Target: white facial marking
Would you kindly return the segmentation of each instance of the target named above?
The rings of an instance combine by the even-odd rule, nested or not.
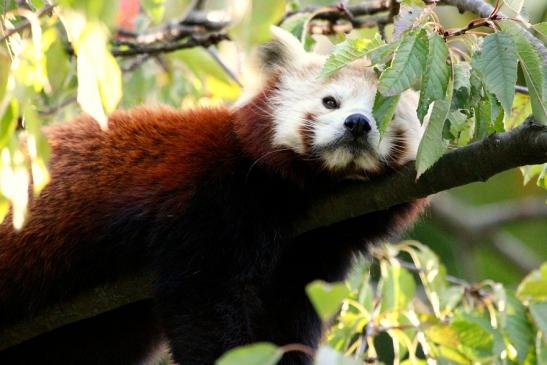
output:
[[[272,75],[266,75],[265,79],[277,77],[276,89],[268,101],[273,121],[273,134],[272,145],[276,148],[289,148],[305,157],[319,158],[328,169],[335,170],[353,167],[353,175],[377,171],[394,155],[398,157],[396,163],[402,164],[415,158],[423,130],[416,116],[417,93],[409,90],[402,94],[394,117],[381,139],[372,112],[378,81],[376,76],[365,60],[359,60],[341,69],[329,78],[318,77],[327,56],[312,53],[307,53],[295,43],[296,39],[283,30],[276,29],[274,36],[283,46],[285,63],[270,71]],[[349,132],[344,123],[348,117],[354,114],[361,115],[369,121],[370,130],[358,138]],[[333,97],[337,103],[336,108],[328,108],[322,100],[326,97]]]

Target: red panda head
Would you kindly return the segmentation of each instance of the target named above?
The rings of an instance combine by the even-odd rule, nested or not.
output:
[[[399,166],[415,158],[422,130],[416,115],[417,97],[415,92],[407,91],[401,96],[395,115],[384,135],[380,136],[372,111],[378,83],[378,78],[365,60],[357,60],[328,77],[319,77],[327,56],[305,51],[300,42],[289,33],[279,28],[273,28],[274,40],[262,46],[258,53],[259,74],[261,79],[258,87],[247,89],[244,95],[236,105],[236,111],[240,117],[239,135],[243,135],[250,151],[259,163],[269,164],[279,168],[286,168],[286,159],[298,160],[301,165],[313,165],[315,169],[344,177],[364,177],[380,174],[388,167]]]

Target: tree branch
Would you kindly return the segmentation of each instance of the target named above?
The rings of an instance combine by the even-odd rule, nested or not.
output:
[[[522,125],[508,132],[494,134],[482,140],[449,152],[416,181],[416,169],[412,162],[396,173],[365,183],[355,183],[341,186],[339,190],[315,202],[308,215],[298,225],[298,234],[402,203],[427,196],[443,190],[477,181],[483,181],[500,172],[519,166],[547,162],[547,126],[539,124],[530,116]],[[103,286],[80,296],[67,303],[63,303],[44,311],[32,320],[21,322],[8,328],[0,329],[0,350],[73,322],[115,309],[126,304],[150,297],[150,277],[144,276],[131,279],[124,279]]]
[[[494,7],[482,0],[441,0],[439,4],[447,5],[451,5],[457,7],[461,12],[468,11],[485,18],[489,17],[493,13]],[[525,27],[522,26],[524,36],[537,48],[542,56],[543,56],[544,62],[547,62],[547,47]],[[501,17],[505,17],[502,13],[498,11],[497,14]],[[423,0],[427,2],[430,0]]]
[[[398,172],[370,182],[366,184],[352,184],[329,196],[315,202],[310,215],[299,224],[300,233],[322,226],[327,225],[416,199],[425,197],[444,190],[478,181],[485,181],[497,173],[520,166],[547,162],[547,127],[536,122],[533,117],[529,117],[522,125],[508,132],[492,134],[484,139],[446,153],[442,158],[416,181],[416,169],[413,163],[406,165]]]
[[[7,29],[4,34],[0,38],[0,42],[5,40],[14,34],[20,32],[25,29],[27,29],[31,25],[30,21],[25,19],[25,20],[21,21],[18,25],[11,29]],[[35,14],[39,18],[43,16],[51,16],[52,12],[56,5],[54,4],[47,4]]]

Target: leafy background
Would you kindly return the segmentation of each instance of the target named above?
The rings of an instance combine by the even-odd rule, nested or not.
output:
[[[24,222],[28,183],[32,176],[35,194],[48,182],[47,168],[48,147],[39,127],[55,121],[66,120],[83,111],[88,112],[104,125],[106,114],[118,107],[127,108],[140,103],[162,103],[180,107],[234,102],[240,94],[240,87],[208,50],[200,47],[149,57],[113,58],[109,51],[115,28],[120,27],[140,32],[179,18],[189,7],[191,0],[142,0],[143,12],[139,12],[138,2],[133,0],[107,1],[60,0],[61,11],[36,19],[32,14],[48,5],[43,1],[30,1],[31,10],[18,12],[16,1],[0,0],[2,24],[9,28],[26,19],[31,20],[33,31],[14,35],[0,43],[0,198],[0,213],[6,214],[11,203],[13,210],[13,225],[20,226]],[[423,243],[412,249],[431,260],[438,267],[442,261],[448,275],[471,283],[486,280],[502,284],[509,292],[515,291],[525,275],[547,260],[546,240],[547,234],[546,213],[539,213],[480,229],[464,218],[489,216],[504,210],[523,209],[547,198],[545,192],[536,186],[536,176],[541,173],[541,166],[523,169],[529,183],[523,187],[522,171],[508,171],[493,178],[486,184],[478,183],[455,189],[433,198],[432,207],[405,237]],[[320,294],[326,290],[320,282],[315,287],[318,297],[336,303],[326,313],[337,311],[342,298],[346,297],[339,322],[346,325],[332,327],[330,342],[336,350],[348,350],[357,330],[349,325],[369,323],[375,303],[361,301],[373,299],[375,292],[383,293],[389,285],[402,284],[391,304],[383,303],[378,308],[404,308],[417,313],[432,299],[422,292],[427,286],[418,273],[397,266],[397,256],[404,245],[381,248],[372,263],[362,263],[348,284],[338,288],[334,299]],[[231,18],[229,32],[232,42],[221,42],[216,49],[217,56],[245,84],[248,54],[260,43],[270,38],[269,26],[278,22],[288,9],[301,9],[309,5],[329,5],[332,1],[267,1],[209,0],[205,6],[218,19]],[[493,346],[508,336],[492,327],[492,319],[472,321],[461,318],[463,328],[447,329],[441,326],[443,318],[439,311],[431,320],[441,327],[440,336],[448,340],[456,332],[480,337],[480,331],[490,332],[492,342],[484,343],[473,337],[465,340],[480,347],[452,349],[471,361],[492,361]],[[513,118],[504,118],[507,125],[532,112],[533,100],[520,94],[514,99],[502,88],[493,92],[497,98],[490,106],[487,129],[476,131],[478,138],[498,128],[502,109],[513,111]],[[448,118],[459,131],[438,129],[429,133],[452,133],[451,144],[446,146],[433,145],[421,161],[423,171],[445,150],[467,142],[471,136],[464,134],[462,114],[452,110]],[[502,11],[526,17],[533,24],[547,21],[547,5],[543,0],[509,1],[503,3]],[[518,73],[498,71],[497,67],[514,67],[515,57],[502,61],[494,57],[481,66],[487,79],[501,73],[510,77],[504,83],[534,84],[520,68]],[[454,7],[438,7],[433,9],[446,29],[462,27],[477,16],[467,13],[461,14]],[[346,42],[347,50],[360,55],[370,47],[382,45],[375,28],[358,30],[358,38]],[[443,83],[431,84],[424,104],[444,97],[448,90],[454,90],[453,100],[464,98],[456,76],[450,85]],[[384,72],[383,97],[388,98],[414,82],[417,75],[408,74],[408,84],[402,85],[396,68],[392,73]],[[416,63],[422,63],[425,56],[437,60],[447,59],[447,50],[443,49],[441,37],[432,37],[429,41],[435,54],[418,52]],[[308,48],[314,42],[302,32],[305,15],[288,18],[283,26],[301,37]],[[506,33],[492,37],[483,47],[494,49],[505,44],[514,30],[510,23],[501,27]],[[444,80],[447,76],[441,62],[433,62],[425,70],[423,84],[428,85],[431,74]],[[497,284],[487,290],[491,306],[507,305],[503,291]],[[427,36],[422,29],[403,34],[408,52]],[[471,294],[469,308],[481,315],[489,311],[489,307]],[[531,314],[515,303],[519,323],[531,328]],[[523,354],[532,353],[526,350],[505,353],[505,361],[524,362]],[[377,115],[382,129],[388,122],[389,101],[378,99],[386,108]],[[468,286],[451,284],[444,277],[440,279],[442,289],[455,291]],[[356,300],[364,309],[357,318],[349,308],[348,300]],[[274,358],[286,351],[264,344],[263,351]],[[374,359],[373,346],[360,344],[356,350]],[[29,136],[27,150],[16,138],[21,132]],[[405,261],[420,266],[408,252],[402,252]],[[344,63],[331,62],[324,72],[329,73]],[[386,341],[384,330],[374,334],[374,341]],[[397,33],[391,24],[384,30],[389,39]],[[531,348],[535,333],[520,342]],[[77,58],[69,55],[65,49],[68,39]],[[403,359],[409,346],[400,345],[399,354]],[[336,43],[344,44],[344,38],[338,35],[330,38]],[[466,72],[465,66],[453,70],[455,76]],[[20,114],[24,116],[25,131],[20,132]],[[526,52],[526,45],[516,43],[519,53]],[[402,336],[399,344],[405,343],[403,330],[390,337]],[[349,340],[347,346],[336,342],[336,337]],[[541,283],[545,276],[544,270],[535,274]],[[325,358],[339,356],[325,349]],[[520,299],[530,301],[520,288]],[[449,106],[438,103],[439,113]],[[398,354],[391,353],[381,355],[390,359]],[[405,5],[416,6],[416,2],[408,1]],[[30,166],[26,164],[25,154],[30,158]],[[546,310],[544,306],[538,310],[545,315]],[[345,50],[339,46],[338,56]],[[540,361],[538,352],[534,361]]]

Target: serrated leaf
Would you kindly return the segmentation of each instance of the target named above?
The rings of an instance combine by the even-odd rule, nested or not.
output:
[[[443,38],[437,34],[433,34],[429,39],[427,62],[422,82],[417,112],[418,117],[422,122],[427,112],[432,101],[443,99],[445,97],[450,75],[450,69],[447,63],[448,53],[448,48]]]
[[[238,347],[227,352],[218,359],[215,363],[217,365],[276,365],[283,355],[283,351],[275,345],[270,343],[256,343],[254,344]]]
[[[146,12],[154,22],[154,23],[158,23],[162,20],[165,9],[164,4],[165,0],[142,0],[141,2],[141,6],[143,7]]]
[[[317,365],[360,365],[361,362],[353,358],[349,358],[329,347],[325,346],[321,346],[318,351],[315,360],[314,364]]]
[[[543,63],[539,53],[535,47],[530,43],[523,33],[523,29],[511,21],[501,21],[499,23],[502,29],[511,35],[515,44],[520,63],[528,88],[531,100],[533,113],[536,119],[544,124],[547,123],[547,108],[543,91],[544,80],[545,76],[543,73]]]
[[[443,131],[445,120],[447,119],[450,108],[450,103],[445,100],[438,100],[434,102],[428,125],[419,146],[416,159],[417,179],[438,160],[445,152],[448,144],[443,138]]]
[[[390,96],[386,97],[377,92],[375,98],[373,108],[373,114],[380,134],[384,133],[389,123],[393,118],[393,116],[397,107],[397,104],[400,98],[400,95]]]
[[[511,35],[505,32],[496,32],[485,37],[482,46],[482,50],[479,59],[479,65],[484,82],[488,90],[495,95],[501,103],[506,113],[510,116],[512,103],[515,93],[515,87],[517,79],[517,52]]]
[[[339,309],[343,300],[349,293],[349,291],[345,283],[338,283],[332,284],[318,280],[311,283],[306,286],[306,292],[309,298],[321,319],[325,321],[330,319]]]
[[[321,71],[320,76],[323,77],[328,76],[350,63],[365,56],[366,53],[385,44],[378,36],[372,40],[359,38],[357,39],[347,39],[337,45],[331,54],[327,59]]]
[[[391,96],[399,94],[410,87],[420,79],[427,59],[428,51],[428,42],[426,33],[423,29],[414,33],[405,35],[395,52],[391,65],[380,76],[378,89],[383,96]]]

